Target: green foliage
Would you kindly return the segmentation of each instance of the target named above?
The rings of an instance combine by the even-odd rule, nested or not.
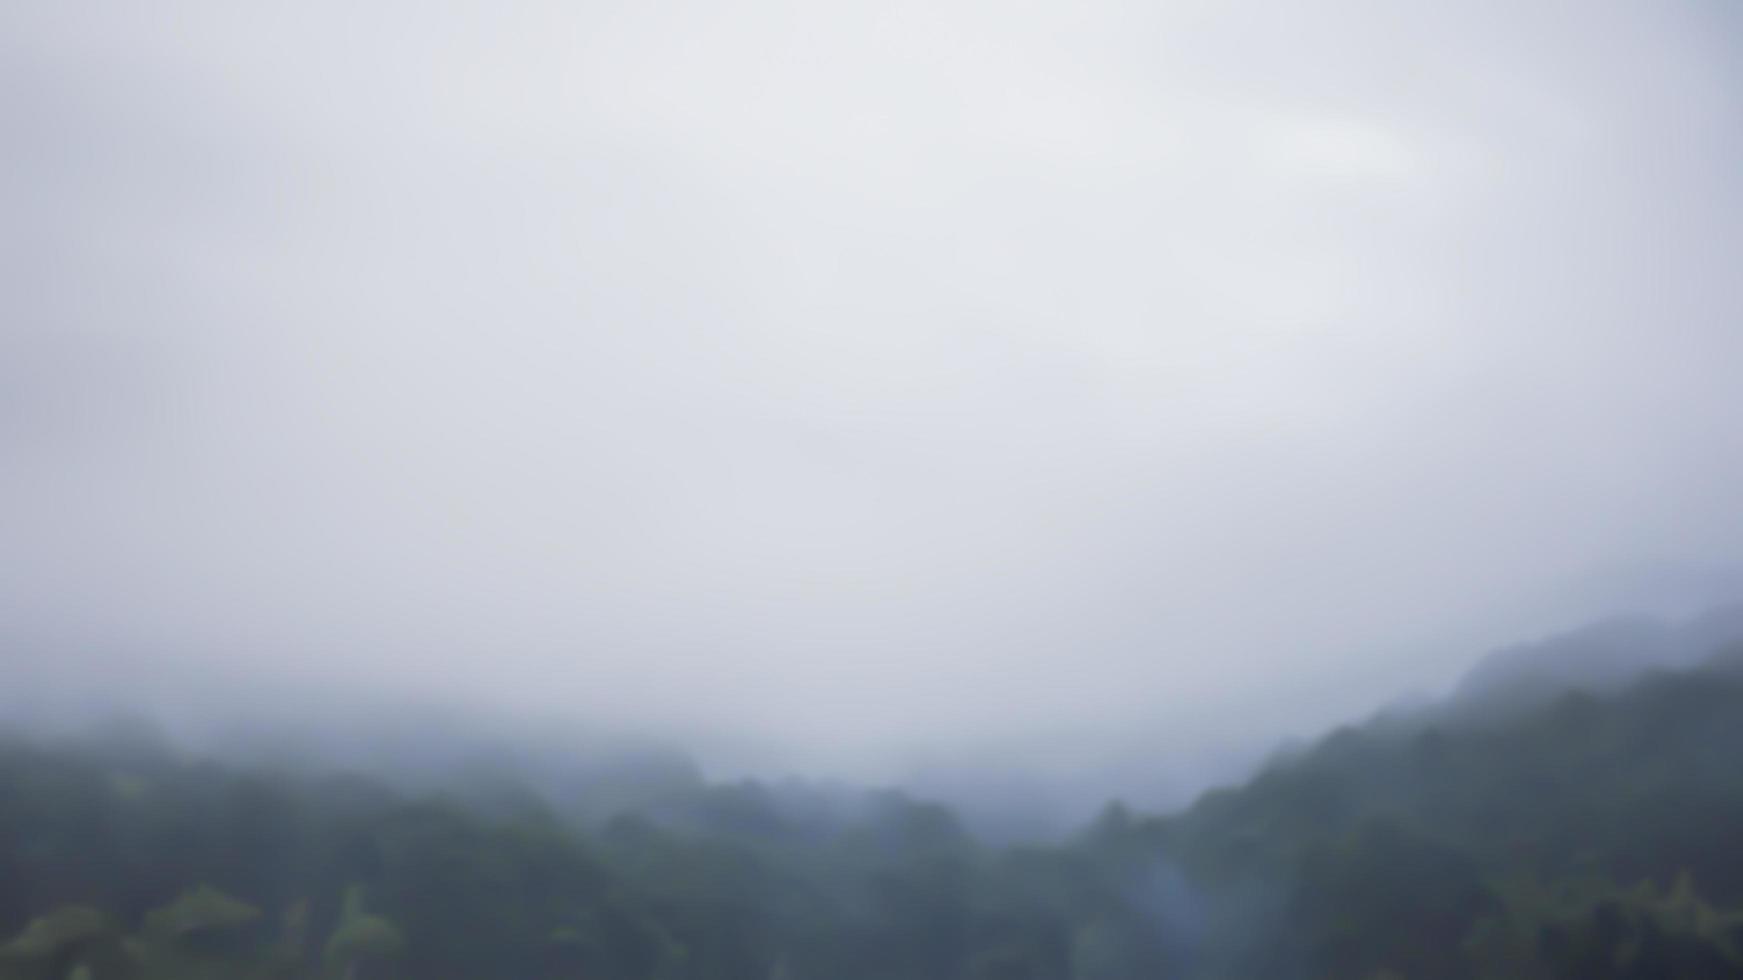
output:
[[[206,883],[181,894],[173,901],[145,915],[142,931],[144,935],[171,941],[186,938],[194,934],[244,925],[261,918],[259,909],[224,893]]]
[[[334,965],[345,965],[370,959],[391,957],[403,948],[404,943],[399,931],[390,921],[378,915],[361,915],[347,919],[337,928],[327,943],[325,953],[328,963]]]
[[[1553,888],[1534,882],[1518,882],[1504,889],[1505,906],[1476,925],[1467,944],[1479,976],[1522,979],[1570,976],[1600,980],[1637,977],[1730,977],[1743,975],[1743,912],[1715,908],[1697,894],[1691,876],[1684,872],[1666,892],[1648,880],[1626,890],[1599,880],[1557,883]]]
[[[49,957],[108,934],[111,930],[109,919],[103,912],[89,906],[71,905],[62,907],[30,921],[23,930],[0,950],[7,958],[32,959]]]

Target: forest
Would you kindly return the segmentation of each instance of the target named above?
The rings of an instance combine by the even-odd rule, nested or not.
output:
[[[292,0],[0,0],[0,980],[1743,980],[1743,0],[1482,2],[1207,0]]]
[[[852,791],[795,781],[711,783],[648,759],[648,792],[602,811],[583,784],[567,792],[490,770],[416,783],[337,766],[193,752],[137,720],[58,737],[14,729],[0,744],[0,977],[19,980],[209,978],[736,980],[1156,980],[1160,978],[1353,978],[1357,980],[1729,977],[1743,974],[1743,766],[1743,646],[1596,685],[1541,685],[1506,702],[1454,700],[1379,715],[1278,755],[1247,782],[1211,791],[1178,814],[1139,814],[1117,803],[1065,840],[997,845],[978,839],[946,808],[894,791]]]

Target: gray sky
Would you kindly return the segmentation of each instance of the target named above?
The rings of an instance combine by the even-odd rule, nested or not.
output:
[[[1619,603],[1674,599],[1742,558],[1743,112],[1738,17],[1723,3],[992,3],[302,2],[291,4],[19,1],[0,5],[0,606],[15,632],[94,644],[151,669],[214,665],[287,683],[336,684],[786,746],[793,765],[863,771],[924,745],[1171,732],[1181,746],[1324,723],[1408,689],[1441,685],[1481,647]]]

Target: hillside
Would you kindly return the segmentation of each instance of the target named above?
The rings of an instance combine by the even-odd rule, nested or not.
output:
[[[445,789],[351,773],[209,762],[127,728],[53,742],[13,734],[0,743],[0,928],[13,938],[0,949],[0,975],[8,978],[309,977],[397,978],[570,977],[738,980],[1110,980],[1171,977],[1488,978],[1722,977],[1743,974],[1743,768],[1743,646],[1681,668],[1656,670],[1601,690],[1573,690],[1498,714],[1422,709],[1343,729],[1173,816],[1140,816],[1114,804],[1084,833],[1054,846],[997,847],[974,839],[947,809],[898,794],[754,782],[676,787],[663,801],[599,825],[597,809],[504,776]]]
[[[1168,852],[1203,890],[1207,918],[1223,931],[1206,937],[1211,972],[1238,975],[1461,977],[1734,976],[1742,966],[1743,911],[1743,852],[1734,833],[1743,820],[1743,773],[1735,759],[1743,740],[1743,648],[1734,647],[1691,669],[1652,671],[1606,695],[1576,689],[1501,716],[1433,711],[1341,730],[1238,788],[1212,792],[1179,817],[1146,821],[1124,835]]]

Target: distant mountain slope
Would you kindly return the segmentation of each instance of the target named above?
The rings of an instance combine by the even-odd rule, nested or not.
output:
[[[1684,622],[1671,622],[1644,616],[1610,619],[1534,642],[1501,649],[1482,659],[1466,674],[1452,698],[1454,710],[1508,709],[1532,706],[1570,690],[1598,693],[1615,691],[1647,671],[1656,668],[1686,668],[1697,664],[1720,648],[1743,640],[1743,603],[1718,607]]]
[[[1200,893],[1208,923],[1201,968],[1206,975],[1336,977],[1648,977],[1743,976],[1743,914],[1743,874],[1743,645],[1711,646],[1733,635],[1734,609],[1675,627],[1632,622],[1606,625],[1510,653],[1481,667],[1454,701],[1507,710],[1425,712],[1341,729],[1240,786],[1208,794],[1182,815],[1141,822],[1128,833],[1173,856]]]

